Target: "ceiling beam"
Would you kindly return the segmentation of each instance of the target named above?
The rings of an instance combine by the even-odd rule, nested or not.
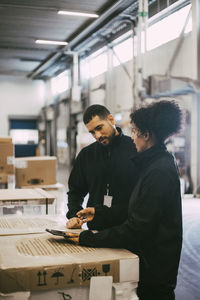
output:
[[[63,47],[63,48],[59,48],[59,52],[61,49],[64,51],[62,52],[67,51],[72,49],[76,45],[92,34],[99,27],[106,23],[106,21],[108,22],[110,16],[116,15],[115,14],[122,5],[124,6],[126,2],[126,4],[131,3],[134,1],[126,0],[119,0],[119,1],[106,11],[97,19],[94,21],[73,39],[69,41],[68,45]],[[52,53],[52,54],[48,56],[46,60],[43,62],[35,69],[30,73],[29,72],[28,77],[33,79],[40,73],[48,67],[59,57],[60,53]]]

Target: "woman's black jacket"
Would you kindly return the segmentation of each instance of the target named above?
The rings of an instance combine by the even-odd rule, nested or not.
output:
[[[172,155],[168,153],[164,145],[157,145],[137,155],[134,159],[134,164],[140,167],[140,173],[139,178],[130,198],[128,212],[128,217],[126,221],[120,225],[103,230],[95,234],[90,231],[86,231],[80,234],[79,244],[87,246],[98,247],[125,248],[140,256],[140,283],[151,284],[161,284],[171,286],[175,286],[179,262],[182,243],[182,217],[180,187],[179,175],[176,164]],[[103,208],[96,209],[95,217],[99,222],[103,215]]]

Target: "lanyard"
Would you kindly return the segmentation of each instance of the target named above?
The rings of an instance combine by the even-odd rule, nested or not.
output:
[[[107,197],[109,195],[109,191],[110,187],[108,183],[107,185],[106,192]]]

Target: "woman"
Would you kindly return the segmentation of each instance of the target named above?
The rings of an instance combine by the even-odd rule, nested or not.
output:
[[[132,159],[139,169],[139,178],[129,201],[128,218],[123,224],[116,226],[94,233],[88,230],[81,233],[78,237],[73,236],[71,240],[84,246],[122,248],[125,248],[139,255],[140,261],[140,278],[137,292],[140,300],[175,300],[174,289],[175,289],[182,242],[182,217],[179,174],[174,158],[167,150],[164,143],[167,138],[180,130],[182,113],[178,105],[173,101],[167,101],[163,100],[135,110],[131,115],[131,121],[133,132],[132,138],[136,146],[138,154]],[[96,219],[100,219],[104,208],[88,208],[77,213],[80,218],[86,217],[88,222]]]

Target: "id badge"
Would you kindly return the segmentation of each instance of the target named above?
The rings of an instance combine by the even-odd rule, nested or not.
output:
[[[112,203],[112,199],[113,197],[108,195],[104,195],[104,203],[103,204],[108,207],[111,207]]]

